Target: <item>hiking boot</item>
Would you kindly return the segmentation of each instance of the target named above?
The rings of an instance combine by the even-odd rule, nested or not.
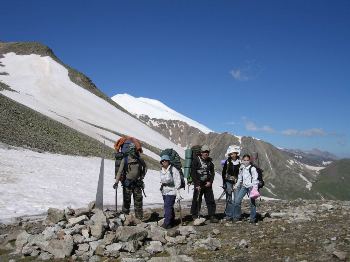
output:
[[[192,215],[192,221],[196,220],[196,219],[200,217],[196,215]]]
[[[171,229],[173,226],[171,224],[167,225],[163,224],[161,227],[165,229]]]
[[[211,216],[210,219],[210,223],[217,223],[220,221],[218,219],[213,216]]]
[[[255,219],[250,219],[249,222],[251,224],[256,224],[257,222],[257,220]]]

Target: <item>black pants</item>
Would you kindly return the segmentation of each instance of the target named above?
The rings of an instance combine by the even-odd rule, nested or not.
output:
[[[198,216],[200,210],[202,199],[203,194],[204,196],[208,211],[208,215],[211,216],[215,215],[216,210],[216,206],[213,192],[212,187],[204,187],[200,189],[200,194],[198,195],[199,191],[195,188],[194,190],[191,211],[192,216]]]

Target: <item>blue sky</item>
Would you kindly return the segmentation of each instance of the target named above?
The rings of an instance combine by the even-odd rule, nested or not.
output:
[[[0,41],[39,41],[51,47],[64,62],[88,75],[98,87],[110,96],[121,93],[158,99],[180,112],[219,132],[227,131],[235,134],[254,136],[281,147],[306,149],[317,148],[335,153],[341,156],[350,156],[350,125],[348,120],[350,111],[350,1],[301,0],[271,1],[154,1],[24,1],[2,1],[0,12]]]

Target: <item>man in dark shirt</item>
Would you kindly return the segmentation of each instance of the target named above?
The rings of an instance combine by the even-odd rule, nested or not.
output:
[[[201,147],[201,153],[193,158],[191,168],[191,174],[193,181],[194,187],[194,191],[191,209],[191,213],[193,218],[194,219],[198,218],[200,211],[202,196],[204,195],[208,211],[209,218],[212,223],[217,223],[218,221],[215,217],[216,206],[215,202],[214,197],[212,186],[214,179],[215,174],[214,167],[212,160],[209,156],[210,150],[206,144]]]

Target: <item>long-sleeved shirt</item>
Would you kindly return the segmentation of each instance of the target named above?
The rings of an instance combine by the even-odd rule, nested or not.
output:
[[[195,187],[202,186],[207,182],[213,183],[214,177],[215,176],[214,165],[212,162],[211,157],[206,160],[201,159],[200,156],[195,156],[192,161],[191,171],[191,175]]]
[[[244,166],[240,169],[240,173],[239,173],[237,182],[237,186],[239,186],[242,184],[245,188],[249,188],[254,186],[258,187],[259,182],[258,179],[258,174],[256,168],[253,166],[250,165],[246,167]],[[249,170],[251,167],[251,175],[249,171]]]
[[[162,186],[162,194],[165,195],[176,195],[176,191],[180,189],[181,185],[181,179],[179,171],[173,166],[169,165],[167,169],[163,168],[163,166],[160,172],[160,179]]]
[[[223,182],[227,181],[231,181],[235,182],[238,178],[238,177],[240,170],[240,163],[241,163],[239,159],[235,160],[233,160],[230,158],[228,158],[225,162],[224,167],[223,165],[222,176]],[[233,165],[232,170],[229,170],[229,165],[231,164]]]

